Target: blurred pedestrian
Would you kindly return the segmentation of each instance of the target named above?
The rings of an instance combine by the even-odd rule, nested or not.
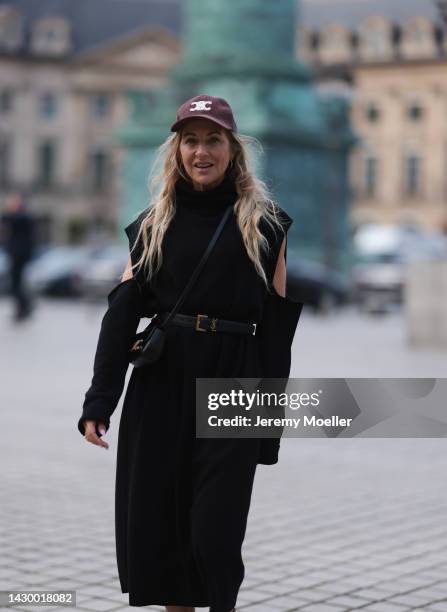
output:
[[[285,299],[286,279],[285,256],[286,234],[293,221],[270,197],[263,182],[252,172],[246,138],[238,135],[231,107],[224,99],[201,94],[180,106],[170,135],[160,149],[163,159],[161,186],[150,207],[126,228],[132,252],[121,282],[109,295],[109,306],[101,325],[91,386],[87,392],[78,428],[89,442],[108,449],[103,438],[124,386],[131,347],[136,351],[135,332],[141,317],[160,317],[162,327],[169,314],[161,356],[146,367],[134,367],[124,402],[118,438],[115,519],[117,562],[122,592],[128,592],[130,606],[164,605],[169,612],[191,612],[195,606],[210,606],[211,612],[233,611],[244,571],[241,553],[256,466],[277,463],[279,440],[235,437],[207,438],[195,436],[196,378],[289,376],[290,348],[302,305]],[[192,277],[194,281],[177,314],[174,308]],[[223,229],[214,246],[215,229]],[[202,270],[197,265],[209,253]],[[193,271],[201,270],[197,280]]]
[[[5,211],[1,218],[1,228],[2,242],[9,259],[10,290],[14,304],[13,318],[17,323],[26,319],[32,314],[32,301],[24,279],[24,273],[28,262],[32,259],[35,243],[35,222],[33,216],[28,212],[24,196],[20,193],[12,193],[6,198]]]

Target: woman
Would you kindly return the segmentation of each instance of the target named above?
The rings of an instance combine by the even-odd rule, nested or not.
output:
[[[109,448],[102,438],[124,387],[128,352],[141,317],[171,311],[228,206],[234,209],[201,273],[181,309],[181,314],[190,316],[191,325],[170,325],[161,357],[149,366],[133,370],[124,400],[118,439],[115,507],[117,558],[121,590],[129,594],[129,605],[165,605],[168,612],[190,612],[196,606],[209,606],[212,612],[232,612],[245,571],[241,555],[256,465],[276,462],[279,441],[250,438],[195,438],[195,378],[288,376],[290,367],[290,346],[302,306],[296,303],[284,316],[286,275],[285,262],[286,233],[293,220],[270,200],[264,186],[250,168],[245,137],[238,136],[231,106],[223,99],[201,94],[184,103],[178,110],[171,134],[160,150],[163,160],[159,191],[150,207],[126,228],[132,252],[121,282],[109,295],[109,307],[103,319],[95,358],[94,375],[77,428],[89,442]],[[230,321],[239,331],[222,331],[220,326]],[[275,353],[268,368],[270,349]]]

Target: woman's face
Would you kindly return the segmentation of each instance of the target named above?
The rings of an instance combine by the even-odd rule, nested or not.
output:
[[[198,118],[187,121],[182,129],[179,149],[184,168],[191,179],[196,190],[206,190],[217,186],[222,181],[231,158],[231,148],[230,141],[224,129],[220,127],[215,123],[205,118]]]

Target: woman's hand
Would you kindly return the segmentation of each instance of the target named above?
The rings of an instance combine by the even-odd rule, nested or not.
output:
[[[85,432],[84,437],[87,441],[91,443],[108,449],[109,447],[108,443],[101,438],[96,435],[96,420],[84,420],[84,430]],[[103,421],[98,421],[98,429],[103,436],[106,432],[106,427]]]

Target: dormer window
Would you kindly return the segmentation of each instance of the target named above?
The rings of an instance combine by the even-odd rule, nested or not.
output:
[[[319,52],[320,60],[324,63],[330,64],[339,63],[346,63],[351,61],[351,48],[350,33],[344,26],[337,24],[328,24],[320,33],[320,39]]]
[[[49,56],[61,56],[65,55],[69,52],[71,47],[70,32],[70,28],[68,23],[65,19],[58,17],[47,17],[36,22],[32,34],[31,47],[34,54]]]
[[[424,17],[413,17],[407,21],[403,28],[400,48],[402,56],[408,59],[434,58],[437,54],[437,45],[435,33],[432,23]]]
[[[7,6],[0,6],[0,50],[7,51],[15,51],[21,48],[23,36],[23,27],[21,14],[15,8],[5,5]]]
[[[392,26],[388,20],[381,16],[370,16],[360,25],[358,36],[359,43],[358,48],[360,59],[367,61],[381,61],[391,59],[393,55],[392,34]]]

